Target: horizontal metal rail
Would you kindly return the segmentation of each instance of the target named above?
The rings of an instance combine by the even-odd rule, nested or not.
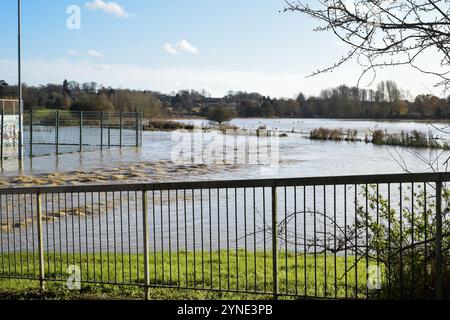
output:
[[[207,189],[222,188],[241,188],[274,187],[311,186],[338,185],[370,184],[385,183],[404,183],[437,182],[439,181],[446,182],[450,181],[450,172],[443,172],[441,173],[422,173],[400,174],[387,174],[344,176],[309,177],[295,178],[267,179],[235,180],[206,181],[149,183],[134,183],[72,186],[53,186],[18,188],[12,188],[0,189],[0,194],[34,194],[39,193],[43,194],[81,192],[109,192],[132,191],[173,190]]]

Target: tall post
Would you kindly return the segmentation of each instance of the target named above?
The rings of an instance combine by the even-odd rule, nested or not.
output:
[[[135,129],[136,139],[135,144],[136,142],[136,148],[140,147],[139,146],[139,114],[136,109],[135,116]]]
[[[45,289],[45,280],[44,257],[44,251],[43,238],[42,209],[41,211],[42,202],[41,195],[39,191],[36,195],[37,220],[38,236],[38,244],[39,266],[39,278],[41,294]]]
[[[4,114],[5,116],[4,107],[4,102],[3,102],[1,114],[1,139],[0,152],[0,156],[2,162],[3,160],[3,155],[4,137]]]
[[[443,296],[443,269],[442,246],[442,180],[440,179],[436,183],[436,231],[435,240],[436,238],[435,247],[435,296],[436,300],[442,300]]]
[[[104,125],[103,121],[104,117],[104,113],[102,111],[100,114],[101,119],[100,122],[100,142],[101,150],[103,150],[103,129]]]
[[[119,147],[122,148],[122,134],[123,130],[122,132],[123,120],[123,114],[121,111],[119,114]]]
[[[23,159],[23,122],[22,124],[23,118],[23,100],[22,83],[22,79],[21,75],[22,69],[21,58],[22,60],[21,45],[21,39],[22,11],[21,0],[18,0],[18,80],[19,110],[18,115],[19,113],[19,117],[18,150],[18,159],[20,164]]]
[[[149,287],[150,283],[149,276],[149,254],[148,249],[149,251],[148,240],[149,236],[148,219],[148,212],[147,195],[147,191],[143,190],[142,193],[142,203],[143,225],[143,234],[144,266],[144,288],[145,300],[149,300]]]
[[[277,207],[277,188],[272,186],[272,248],[273,270],[273,296],[275,300],[277,300],[279,291],[278,286],[278,230]]]
[[[83,111],[80,111],[79,126],[79,135],[80,133],[79,140],[79,151],[82,152],[83,146]]]
[[[59,153],[59,110],[56,110],[55,121],[55,135],[56,151],[56,155],[60,154]]]
[[[110,113],[108,113],[108,148],[112,147],[111,146],[111,122]]]
[[[30,157],[33,157],[33,123],[34,119],[33,115],[33,111],[31,108],[30,113],[30,139],[29,137],[30,145]]]
[[[139,129],[140,133],[140,138],[139,145],[142,146],[143,142],[143,129],[142,131],[143,125],[143,113],[141,113],[143,112],[139,113],[139,121],[140,131]]]

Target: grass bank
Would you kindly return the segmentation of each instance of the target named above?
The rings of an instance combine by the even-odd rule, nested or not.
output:
[[[270,292],[273,285],[272,252],[262,252],[253,253],[240,250],[236,252],[189,252],[171,253],[165,252],[151,253],[149,257],[150,271],[150,282],[153,288],[150,293],[152,299],[264,299],[271,298]],[[144,258],[142,254],[125,254],[109,252],[100,254],[45,254],[44,265],[47,278],[60,281],[47,281],[46,297],[52,299],[120,298],[129,299],[138,299],[143,297],[143,288],[139,285],[144,282],[143,264]],[[360,298],[366,295],[366,268],[365,261],[358,262],[358,279],[353,267],[354,257],[349,256],[346,261],[343,256],[326,255],[307,255],[281,252],[279,256],[279,292],[291,295],[333,298],[355,297],[357,291]],[[38,277],[37,257],[26,253],[0,255],[0,276]],[[40,297],[37,281],[0,279],[0,299],[34,299]],[[81,291],[71,291],[67,289],[66,282],[69,275],[66,271],[69,265],[79,265],[83,281],[91,282],[82,285]],[[108,283],[120,283],[123,285],[112,285]],[[217,291],[208,291],[211,287]],[[219,292],[218,289],[231,292]],[[249,292],[244,294],[238,292]]]

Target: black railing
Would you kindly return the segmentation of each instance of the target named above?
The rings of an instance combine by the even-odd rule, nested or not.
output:
[[[29,188],[0,189],[0,217],[1,233],[0,278],[40,280],[42,290],[46,281],[67,281],[68,274],[78,267],[82,284],[106,284],[144,287],[146,298],[150,288],[166,288],[258,294],[312,298],[391,299],[414,298],[448,298],[450,227],[448,215],[448,191],[446,184],[450,179],[450,173],[409,174],[230,181],[219,181]]]

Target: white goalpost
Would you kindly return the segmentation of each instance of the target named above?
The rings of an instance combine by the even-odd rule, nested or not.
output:
[[[1,146],[0,151],[2,159],[5,157],[13,157],[15,154],[15,148],[19,142],[19,136],[20,122],[21,120],[19,114],[19,100],[15,99],[0,99],[0,140]],[[11,151],[11,146],[13,148]]]
[[[0,99],[0,106],[2,113],[2,114],[9,115],[16,115],[18,114],[19,104],[19,100],[17,99]]]

